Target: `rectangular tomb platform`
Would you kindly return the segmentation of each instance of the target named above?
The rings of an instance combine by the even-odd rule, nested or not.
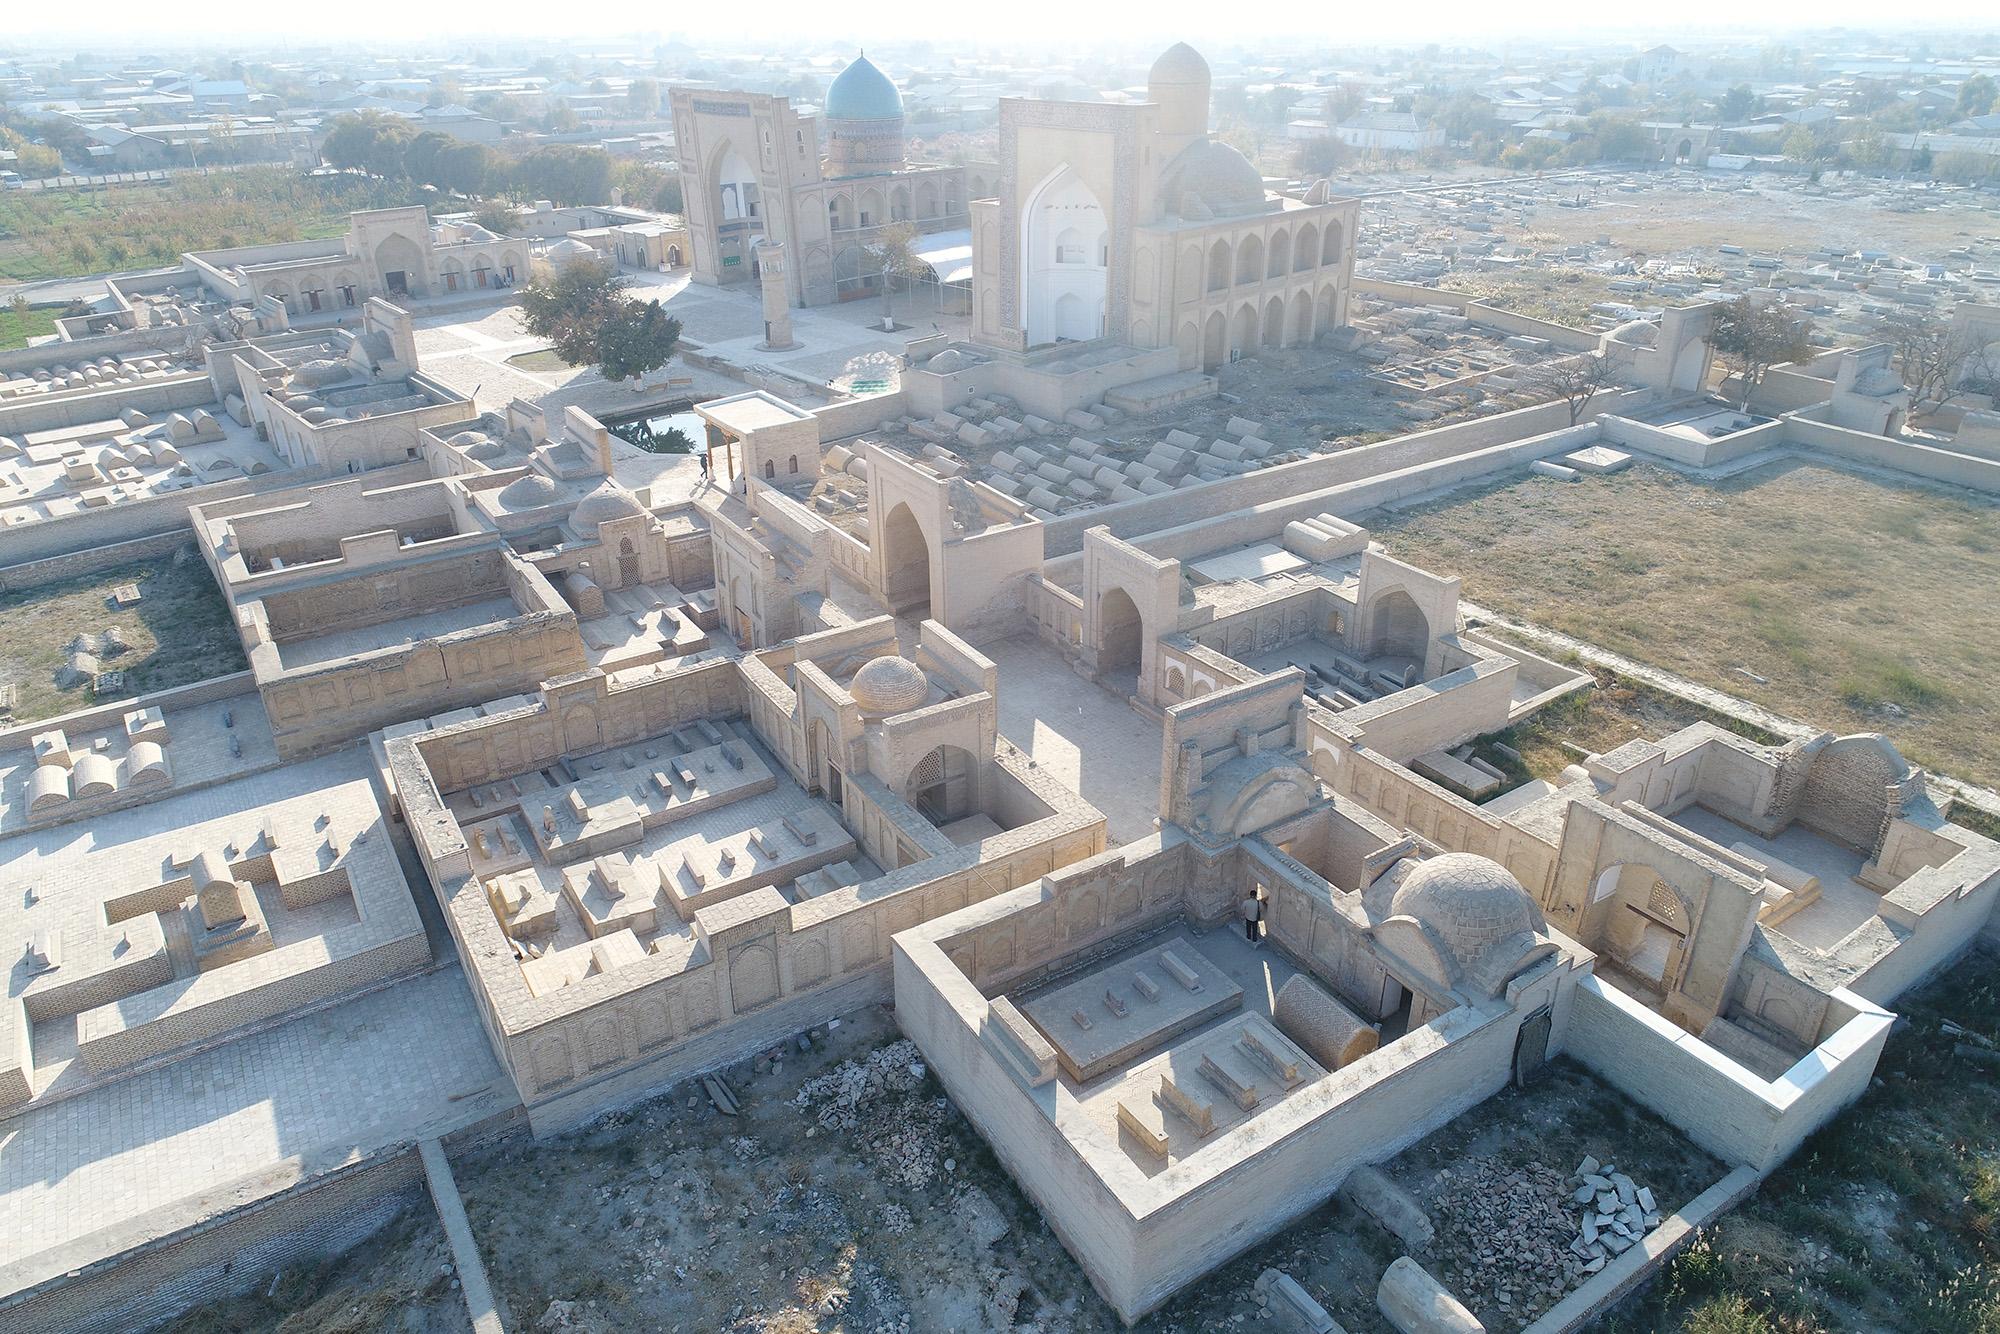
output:
[[[1092,1092],[1085,1104],[1091,1118],[1116,1135],[1134,1164],[1150,1175],[1321,1078],[1328,1073],[1260,1014],[1249,1011],[1206,1029],[1133,1067],[1120,1079]]]
[[[1100,967],[1027,1002],[1020,1008],[1053,1045],[1062,1071],[1079,1085],[1120,1067],[1178,1035],[1242,1006],[1242,988],[1182,934],[1153,949]]]

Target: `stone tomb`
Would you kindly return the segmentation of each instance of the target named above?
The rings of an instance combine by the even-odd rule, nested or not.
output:
[[[1243,989],[1201,953],[1185,935],[1177,935],[1156,948],[1091,971],[1028,1002],[1022,1010],[1054,1047],[1063,1074],[1082,1085],[1241,1005]]]

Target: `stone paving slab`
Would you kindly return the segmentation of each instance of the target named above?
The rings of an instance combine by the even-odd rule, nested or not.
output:
[[[130,1229],[143,1216],[152,1235],[277,1190],[320,1171],[423,1136],[443,1135],[501,1112],[518,1101],[512,1085],[493,1056],[460,969],[452,965],[11,1119],[0,1130],[0,1285],[4,1294],[138,1244]]]

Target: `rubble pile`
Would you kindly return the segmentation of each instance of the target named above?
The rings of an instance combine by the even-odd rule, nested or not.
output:
[[[899,1093],[916,1089],[926,1073],[921,1053],[912,1041],[902,1039],[871,1051],[861,1060],[847,1060],[802,1084],[793,1099],[793,1105],[803,1111],[815,1113],[819,1128],[830,1131],[852,1130],[860,1121],[863,1106],[886,1092]]]
[[[1437,1278],[1474,1309],[1495,1307],[1527,1323],[1554,1304],[1587,1271],[1586,1262],[1570,1248],[1578,1227],[1570,1208],[1571,1185],[1559,1171],[1537,1165],[1511,1167],[1497,1160],[1480,1160],[1461,1167],[1440,1170],[1437,1190],[1429,1202],[1436,1228]]]
[[[1584,1261],[1584,1272],[1593,1273],[1603,1268],[1609,1259],[1625,1252],[1661,1222],[1661,1214],[1650,1188],[1640,1186],[1610,1163],[1601,1163],[1593,1156],[1586,1156],[1569,1180],[1573,1187],[1571,1199],[1578,1212],[1577,1235],[1570,1244],[1571,1254]]]

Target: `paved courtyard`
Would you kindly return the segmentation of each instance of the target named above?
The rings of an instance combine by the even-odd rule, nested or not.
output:
[[[0,1291],[11,1291],[85,1264],[225,1207],[282,1190],[296,1180],[422,1135],[442,1134],[503,1111],[516,1096],[489,1048],[461,971],[454,965],[49,1105],[0,1121],[0,1236]]]
[[[980,649],[1000,667],[1000,731],[1053,778],[1075,791],[1106,814],[1110,843],[1124,844],[1152,833],[1159,806],[1161,739],[1157,726],[1133,711],[1123,698],[1077,675],[1054,649],[1032,637],[1015,637]]]

